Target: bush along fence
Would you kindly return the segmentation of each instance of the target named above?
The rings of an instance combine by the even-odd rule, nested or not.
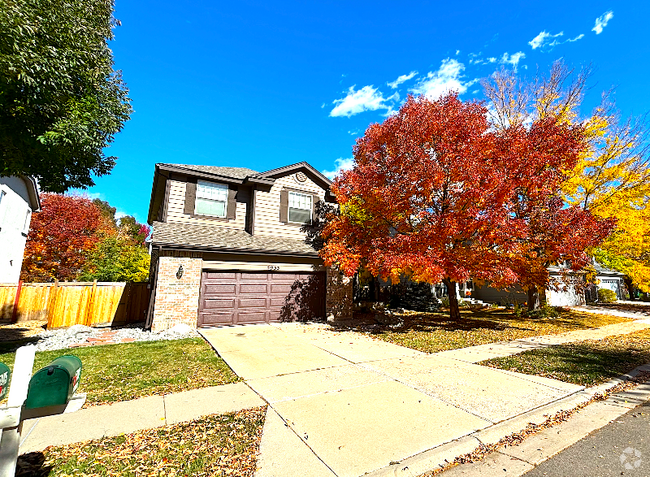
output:
[[[120,325],[144,321],[149,301],[149,291],[146,283],[102,282],[89,282],[21,283],[17,284],[0,284],[0,320],[15,322],[34,320],[46,320],[48,329],[67,327],[77,324],[90,326],[105,325]]]

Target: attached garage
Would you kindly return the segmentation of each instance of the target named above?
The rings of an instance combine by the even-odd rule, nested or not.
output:
[[[198,316],[198,327],[205,327],[234,324],[265,323],[284,321],[305,321],[325,318],[325,296],[326,278],[324,272],[286,272],[202,271]]]

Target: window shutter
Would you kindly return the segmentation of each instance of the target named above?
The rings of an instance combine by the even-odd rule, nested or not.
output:
[[[237,191],[235,188],[229,187],[228,191],[227,214],[227,219],[236,219],[236,199]]]
[[[280,193],[280,222],[284,223],[288,223],[288,195],[289,195],[287,190],[282,190]]]
[[[186,182],[186,189],[184,209],[184,214],[194,215],[196,194],[196,189],[197,185],[196,182]]]
[[[311,223],[315,223],[314,222],[316,218],[316,205],[320,200],[319,196],[317,195],[312,195],[312,219]]]

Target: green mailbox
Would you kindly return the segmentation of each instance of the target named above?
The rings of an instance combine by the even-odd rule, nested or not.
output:
[[[66,355],[58,358],[34,374],[29,383],[27,398],[24,405],[26,409],[32,409],[50,406],[67,404],[71,397],[76,391],[79,385],[82,366],[81,360],[77,357],[72,355]]]
[[[7,394],[10,380],[11,372],[8,366],[1,362],[0,363],[0,400],[4,399]]]

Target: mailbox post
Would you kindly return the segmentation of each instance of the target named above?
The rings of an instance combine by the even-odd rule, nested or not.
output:
[[[32,378],[32,371],[35,354],[35,346],[29,345],[17,349],[7,405],[0,409],[0,477],[14,477],[20,442],[20,436],[23,420],[64,413],[74,412],[82,407],[86,398],[85,394],[74,394],[78,388],[82,367],[79,357],[68,355],[55,359],[52,363],[36,372]],[[8,382],[10,374],[7,366],[0,362],[0,395],[7,390],[2,384],[4,378]]]

